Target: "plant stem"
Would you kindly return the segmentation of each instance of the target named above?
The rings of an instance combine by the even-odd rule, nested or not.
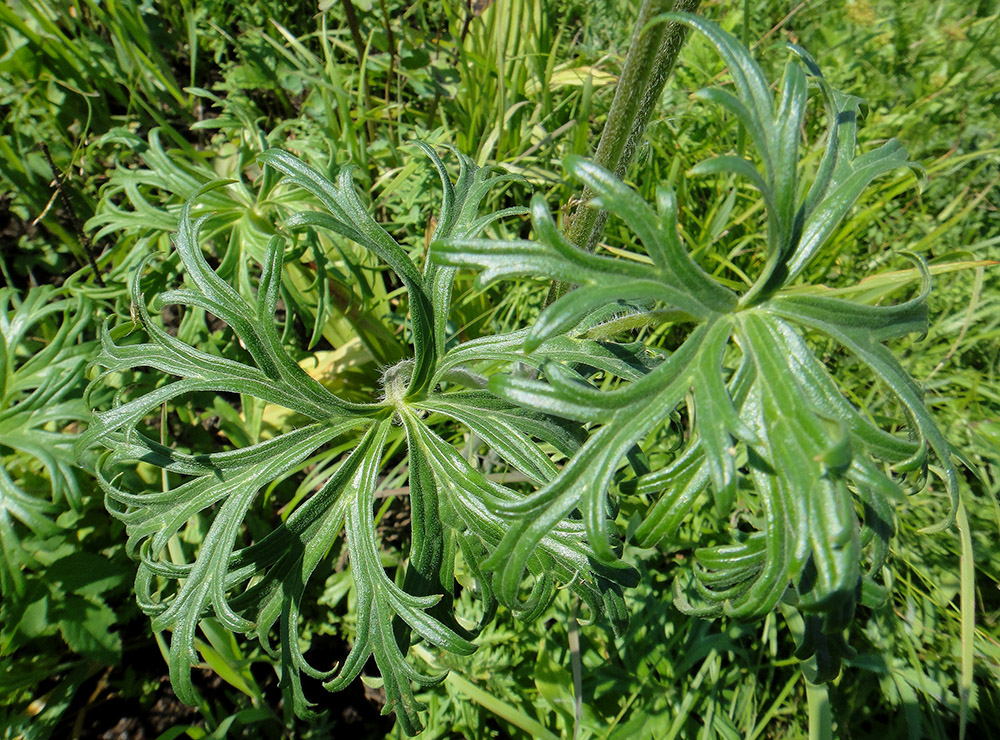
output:
[[[347,22],[356,50],[359,65],[363,63],[365,54],[365,43],[360,31],[360,27],[355,9],[351,0],[341,0]]]
[[[832,717],[827,686],[826,684],[814,684],[806,679],[806,688],[809,724],[809,740],[832,740],[833,736],[832,727]]]
[[[577,618],[579,603],[579,597],[573,594],[568,629],[568,641],[570,653],[574,692],[574,717],[573,740],[577,740],[582,722],[582,701],[583,697],[582,676],[582,664],[579,631],[579,624]]]
[[[366,65],[367,57],[367,45],[362,35],[357,15],[352,0],[341,0],[347,22],[357,53],[359,69]],[[365,151],[362,158],[368,169],[368,174],[373,185],[377,182],[379,174],[377,166],[374,161],[368,159],[367,149],[375,138],[374,122],[367,115],[367,111],[358,111],[358,115],[365,114],[365,121],[361,129],[364,139],[364,147]],[[360,79],[361,93],[367,108],[369,97],[367,82],[367,77],[363,72]],[[390,49],[390,65],[393,53]]]
[[[530,736],[544,740],[556,740],[556,736],[524,710],[514,706],[493,695],[459,675],[454,669],[446,674],[445,682],[464,695],[498,717],[527,732]],[[419,651],[429,655],[429,651],[423,649]]]
[[[687,33],[686,27],[676,23],[659,23],[649,26],[650,20],[667,11],[695,12],[702,0],[643,0],[629,50],[603,132],[594,157],[595,163],[611,171],[619,178],[623,177],[641,139],[668,77],[674,66]],[[586,187],[575,210],[569,219],[567,233],[572,242],[592,252],[595,248],[606,222],[607,214],[587,206],[594,194]],[[550,293],[550,302],[564,293],[567,286],[557,282]]]
[[[659,23],[647,28],[649,21],[668,10],[691,12],[697,9],[702,0],[645,0],[640,12],[633,38],[618,87],[594,159],[597,164],[611,171],[618,177],[623,177],[632,159],[668,77],[673,68],[686,35],[686,27],[676,23]],[[573,242],[593,252],[607,216],[587,205],[593,194],[585,188],[581,201],[573,215],[569,228],[569,236]]]
[[[105,284],[94,255],[92,245],[76,215],[75,211],[67,193],[62,174],[53,161],[49,148],[45,142],[39,142],[39,146],[45,158],[53,176],[53,184],[66,214],[77,237],[84,255],[92,270],[96,282],[99,287],[104,288]]]
[[[963,499],[959,497],[956,520],[961,542],[960,573],[960,604],[961,660],[960,681],[959,740],[967,738],[969,709],[974,697],[975,627],[975,562],[971,529]]]

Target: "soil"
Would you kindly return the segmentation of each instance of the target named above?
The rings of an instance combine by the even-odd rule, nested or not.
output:
[[[121,664],[92,677],[76,693],[72,704],[51,737],[79,740],[153,740],[171,729],[206,725],[199,711],[182,703],[172,690],[166,665],[155,643],[151,639],[126,653]],[[303,676],[306,694],[324,710],[323,719],[311,724],[312,736],[317,738],[332,737],[345,730],[358,737],[382,737],[392,728],[394,718],[380,715],[384,697],[358,680],[342,692],[329,693],[317,682]],[[227,737],[268,738],[295,738],[306,726],[296,719],[294,726],[284,726],[283,703],[275,673],[268,665],[258,664],[253,667],[254,677],[264,693],[266,705],[272,710],[274,717],[245,727],[235,723]],[[219,720],[251,705],[250,701],[211,671],[197,668],[191,675],[196,688]],[[319,666],[345,658],[348,646],[331,639],[317,640],[308,656]]]

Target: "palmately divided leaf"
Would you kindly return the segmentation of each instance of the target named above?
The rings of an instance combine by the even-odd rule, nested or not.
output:
[[[267,170],[308,191],[326,210],[299,210],[283,226],[295,232],[324,232],[369,251],[385,262],[408,291],[399,319],[408,315],[413,356],[383,369],[383,382],[362,402],[339,397],[307,373],[291,354],[288,331],[278,327],[279,301],[286,296],[286,237],[274,235],[261,257],[255,290],[240,290],[206,262],[199,239],[207,217],[194,218],[192,201],[182,206],[175,244],[187,285],[155,293],[150,305],[159,312],[170,305],[215,316],[232,335],[226,356],[197,348],[156,321],[143,293],[144,261],[132,278],[133,323],[103,328],[93,390],[138,378],[155,384],[120,387],[113,405],[98,412],[76,446],[81,453],[96,443],[108,448],[97,469],[110,511],[127,525],[129,553],[140,561],[135,593],[156,630],[170,632],[170,672],[177,695],[188,704],[198,700],[190,675],[204,618],[211,617],[227,630],[256,636],[267,653],[282,662],[280,685],[296,712],[309,717],[313,709],[303,694],[302,673],[336,691],[355,679],[373,656],[384,681],[388,711],[395,712],[405,733],[418,733],[422,726],[412,684],[429,685],[443,678],[422,673],[408,658],[410,638],[465,656],[476,647],[454,617],[455,555],[463,552],[490,614],[495,607],[495,576],[479,568],[518,518],[508,510],[525,497],[515,489],[490,480],[431,427],[460,425],[490,450],[483,456],[540,485],[556,477],[558,458],[574,454],[584,439],[580,428],[538,410],[527,410],[487,392],[481,368],[532,361],[521,350],[521,335],[466,343],[444,352],[454,270],[429,263],[421,273],[403,247],[370,217],[355,190],[348,167],[333,181],[288,153],[271,149],[260,157]],[[607,613],[616,629],[624,627],[622,588],[635,582],[631,570],[602,568],[580,521],[554,521],[524,564],[534,581],[529,599],[507,602],[526,618],[535,618],[549,605],[559,584],[568,584],[598,617]],[[168,407],[196,408],[203,393],[236,395],[245,407],[265,403],[287,408],[298,427],[270,430],[270,438],[217,451],[187,452],[162,441],[149,438],[148,424]],[[309,587],[342,541],[356,597],[357,625],[353,646],[343,666],[313,666],[299,643]],[[474,238],[496,218],[521,213],[517,208],[479,216],[480,205],[490,190],[513,179],[493,168],[479,169],[461,155],[458,181],[451,183],[437,154],[424,146],[445,187],[438,234]],[[374,514],[375,495],[387,468],[403,465],[409,477],[411,528],[406,575],[397,581],[387,575]],[[582,338],[556,337],[547,346],[580,377],[602,371],[632,379],[642,378],[654,364],[642,346],[619,347]],[[327,470],[325,477],[295,496],[281,518],[261,503],[311,465]],[[137,465],[161,470],[161,486],[144,485],[135,473]],[[192,526],[200,530],[196,549],[183,544]],[[285,322],[293,317],[286,300]]]
[[[776,97],[757,62],[737,39],[702,18],[684,14],[665,15],[703,33],[727,63],[734,91],[706,90],[701,97],[735,114],[756,150],[754,158],[725,153],[693,168],[692,175],[737,174],[760,192],[767,216],[767,242],[754,283],[738,296],[705,271],[685,252],[678,236],[676,202],[669,190],[659,189],[656,213],[637,194],[596,165],[570,159],[566,168],[594,192],[593,203],[621,219],[641,241],[648,258],[618,259],[588,253],[563,237],[538,196],[532,203],[533,240],[500,242],[447,237],[432,244],[432,259],[444,265],[478,268],[480,283],[527,276],[578,285],[543,311],[530,331],[510,336],[507,343],[521,336],[538,376],[496,375],[486,387],[509,402],[591,426],[590,437],[558,472],[535,493],[505,507],[517,519],[484,566],[497,571],[499,601],[514,605],[528,562],[548,532],[567,516],[579,516],[600,562],[612,567],[619,559],[609,539],[612,483],[620,477],[625,495],[657,496],[634,531],[640,545],[670,544],[703,493],[710,492],[720,521],[733,520],[732,542],[695,550],[694,568],[676,582],[676,603],[691,614],[758,618],[785,601],[806,614],[807,634],[798,651],[817,680],[834,678],[848,649],[842,635],[864,590],[874,588],[894,530],[893,505],[901,495],[900,473],[925,467],[928,449],[937,457],[954,513],[958,483],[950,446],[934,424],[918,387],[883,343],[925,329],[929,272],[920,265],[925,285],[917,297],[897,305],[872,306],[839,298],[781,293],[820,252],[863,190],[877,177],[910,162],[895,140],[857,156],[857,99],[832,90],[805,51],[788,61]],[[557,337],[576,336],[589,319],[618,301],[639,303],[647,317],[687,326],[687,334],[658,365],[639,377],[579,376],[553,348]],[[905,436],[881,427],[850,402],[810,341],[818,333],[849,351],[903,406],[910,426]],[[680,412],[687,398],[687,443],[669,463],[630,482],[618,469],[626,455],[647,445],[657,427]],[[800,162],[810,80],[822,90],[827,112],[826,150],[810,181]]]

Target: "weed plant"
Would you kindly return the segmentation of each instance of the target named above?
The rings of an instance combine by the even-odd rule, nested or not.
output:
[[[637,17],[631,4],[498,0],[492,4],[322,3],[320,15],[218,2],[158,9],[132,3],[10,4],[3,12],[4,238],[1,543],[0,724],[12,738],[79,734],[117,695],[151,706],[157,673],[135,674],[136,656],[155,649],[127,591],[137,566],[138,606],[151,617],[178,696],[198,710],[165,735],[325,736],[345,730],[333,689],[366,690],[397,715],[392,735],[582,737],[957,736],[998,723],[996,548],[998,474],[996,278],[996,64],[984,46],[998,17],[984,5],[847,3],[832,24],[817,8],[745,3],[741,11],[675,19],[696,27],[633,162],[614,176],[586,159],[605,119],[628,38],[600,19]],[[582,189],[611,217],[591,253],[569,242],[571,199]],[[549,305],[551,284],[578,286]]]

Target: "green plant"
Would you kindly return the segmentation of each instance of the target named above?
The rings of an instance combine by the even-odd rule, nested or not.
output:
[[[295,211],[265,249],[255,295],[244,282],[237,291],[204,261],[192,201],[182,208],[175,245],[190,285],[154,296],[155,311],[171,305],[220,318],[232,333],[227,357],[197,349],[167,332],[149,313],[139,273],[132,282],[133,322],[103,330],[96,389],[136,368],[149,367],[179,379],[146,391],[123,388],[114,407],[98,413],[79,446],[107,445],[97,472],[112,511],[127,524],[130,552],[141,561],[137,593],[156,630],[171,630],[170,670],[179,697],[194,702],[190,673],[199,621],[210,614],[229,630],[254,634],[282,666],[281,683],[299,712],[307,712],[300,671],[336,690],[355,678],[374,654],[389,703],[408,734],[421,729],[412,685],[438,682],[405,659],[412,637],[461,656],[475,649],[468,631],[452,612],[456,567],[467,568],[481,590],[487,622],[499,602],[531,620],[543,611],[560,582],[619,630],[626,620],[620,589],[636,579],[616,552],[612,530],[618,509],[638,513],[628,532],[640,545],[669,544],[706,491],[718,517],[731,522],[728,536],[696,550],[692,569],[676,583],[676,603],[691,614],[759,618],[783,603],[804,616],[798,651],[817,683],[835,677],[849,648],[842,638],[859,602],[877,603],[902,473],[925,469],[933,452],[953,509],[958,485],[950,448],[923,405],[920,391],[883,343],[922,328],[930,273],[922,265],[874,297],[881,298],[919,275],[924,285],[917,297],[890,307],[825,295],[822,286],[792,288],[865,188],[877,176],[910,164],[897,141],[856,156],[857,100],[832,90],[802,50],[787,64],[777,104],[759,67],[734,38],[694,16],[668,16],[704,33],[728,62],[737,94],[714,88],[701,94],[740,120],[758,160],[723,154],[696,167],[698,175],[746,178],[767,206],[767,241],[763,256],[749,261],[759,277],[745,284],[710,275],[686,253],[676,231],[676,201],[668,188],[657,191],[657,211],[600,167],[572,157],[566,167],[596,195],[592,203],[627,222],[646,250],[619,252],[618,258],[588,254],[561,236],[542,198],[532,200],[533,241],[480,239],[482,229],[520,209],[478,215],[489,189],[511,179],[463,158],[455,184],[432,149],[423,147],[439,175],[444,191],[430,258],[419,271],[411,255],[372,219],[356,194],[349,167],[334,182],[287,153],[270,149],[260,162],[320,202],[323,210]],[[304,372],[275,323],[287,243],[318,229],[377,254],[406,292],[393,320],[406,322],[413,356],[383,368],[380,388],[355,389],[356,401],[337,396]],[[245,420],[269,403],[284,406],[302,423],[220,453],[184,452],[150,436],[149,416],[180,395],[207,392],[238,395]],[[544,310],[530,328],[456,344],[449,334],[452,284],[458,267],[478,268],[480,284],[529,275],[579,286]],[[343,527],[356,597],[357,625],[354,646],[340,671],[311,667],[299,639],[301,599]],[[408,562],[394,582],[384,571],[373,512],[382,469],[403,464],[408,475],[412,518]],[[840,345],[894,398],[876,408],[856,409],[819,353],[847,362]],[[827,145],[818,164],[801,164],[800,139],[811,78],[826,104]],[[308,467],[327,471],[323,480],[295,490],[279,519],[265,510],[285,480]],[[488,450],[473,464],[435,428],[456,422]],[[670,351],[612,339],[638,326],[674,340]],[[689,439],[675,455],[651,442],[671,422],[690,428]],[[142,488],[126,471],[139,462],[164,470],[161,489]],[[537,489],[526,494],[494,479],[508,465]],[[258,504],[270,528],[252,533],[243,522]],[[197,548],[182,544],[191,526],[203,532]],[[518,364],[534,371],[497,373]],[[627,456],[633,474],[618,470]]]
[[[37,710],[30,722],[30,737],[48,737],[79,687],[103,666],[113,664],[121,657],[121,637],[115,632],[132,609],[114,609],[126,590],[130,567],[109,528],[95,526],[106,521],[106,515],[86,465],[79,467],[72,451],[78,426],[90,417],[82,396],[85,372],[96,346],[88,337],[93,323],[93,303],[79,296],[70,299],[50,286],[40,286],[22,296],[8,288],[0,289],[0,618],[0,735],[27,733],[29,719],[16,711],[18,704],[36,701]],[[48,682],[45,697],[31,694],[44,682]]]
[[[105,133],[125,110],[143,124],[188,118],[187,100],[174,74],[181,44],[186,42],[197,56],[197,36],[185,1],[160,12],[128,0],[109,6],[88,0],[68,4],[34,0],[8,4],[0,8],[0,42],[5,50],[0,65],[0,113],[4,120],[4,133],[0,140],[0,182],[11,200],[9,207],[29,233],[39,224],[46,232],[44,260],[29,250],[27,264],[0,265],[8,282],[19,272],[65,275],[70,272],[65,263],[67,252],[80,265],[88,264],[100,251],[101,245],[91,243],[78,227],[93,211],[97,184],[107,165],[88,148],[90,136]],[[58,201],[49,184],[56,179]],[[179,31],[166,34],[168,25]],[[189,35],[178,32],[186,25]]]
[[[767,243],[754,282],[722,283],[697,266],[677,239],[675,198],[667,188],[658,190],[656,212],[604,170],[575,158],[567,168],[596,195],[595,204],[626,221],[646,250],[619,254],[619,259],[589,255],[559,234],[543,201],[533,201],[534,241],[442,240],[434,245],[434,258],[443,264],[478,268],[482,284],[513,277],[540,276],[580,286],[544,311],[526,336],[525,351],[544,358],[544,342],[556,336],[595,330],[586,320],[594,311],[617,301],[621,315],[602,332],[647,325],[661,334],[668,325],[680,325],[686,337],[657,368],[638,381],[610,390],[579,382],[555,357],[542,366],[546,381],[496,374],[488,388],[507,401],[594,426],[596,430],[555,479],[511,509],[522,517],[484,567],[499,569],[501,601],[515,602],[530,546],[561,518],[579,509],[592,544],[606,565],[618,560],[608,546],[608,497],[621,459],[669,419],[685,400],[692,437],[674,460],[640,476],[627,490],[641,496],[659,495],[631,529],[641,545],[673,539],[700,493],[710,491],[719,518],[732,517],[731,541],[697,550],[690,578],[677,582],[676,603],[691,614],[761,617],[784,600],[807,616],[798,655],[809,659],[813,681],[836,677],[842,656],[851,652],[841,637],[861,599],[876,604],[885,594],[877,584],[893,529],[892,502],[900,497],[899,475],[928,467],[928,451],[935,455],[952,511],[938,527],[950,526],[958,499],[958,480],[950,447],[925,408],[920,390],[883,343],[925,327],[929,272],[918,262],[924,285],[917,297],[896,306],[868,305],[825,295],[823,286],[790,288],[873,178],[909,163],[898,141],[856,156],[857,99],[832,90],[802,50],[786,65],[779,99],[775,102],[760,68],[732,36],[695,17],[668,15],[703,32],[728,63],[736,94],[718,88],[700,94],[738,118],[757,154],[757,162],[726,154],[697,165],[695,174],[740,176],[760,192],[767,212]],[[824,352],[837,345],[846,350],[899,405],[861,411],[853,406],[806,337]],[[824,96],[828,124],[826,152],[814,169],[800,165],[800,132],[806,111],[808,71]],[[874,413],[911,436],[894,435],[875,422]]]
[[[285,152],[269,151],[261,161],[319,199],[327,212],[302,211],[286,221],[288,229],[321,228],[343,235],[381,257],[407,289],[414,357],[383,369],[381,400],[361,404],[339,398],[310,377],[289,355],[274,324],[285,239],[276,236],[269,245],[256,296],[247,301],[206,264],[198,243],[199,225],[185,205],[175,243],[192,287],[160,293],[153,306],[172,304],[208,311],[227,323],[246,351],[244,362],[211,355],[169,336],[149,315],[138,277],[131,288],[137,324],[104,331],[98,363],[106,368],[101,378],[136,367],[151,367],[181,378],[98,414],[79,444],[83,448],[100,441],[111,447],[99,465],[98,476],[113,512],[127,524],[130,552],[141,559],[137,589],[141,606],[154,617],[154,630],[171,629],[170,666],[176,692],[184,701],[195,701],[189,676],[198,621],[211,612],[228,630],[255,632],[266,648],[283,661],[282,682],[300,712],[308,710],[297,675],[300,670],[336,689],[355,678],[373,653],[382,674],[388,701],[409,734],[420,728],[410,680],[423,684],[442,678],[425,676],[404,660],[406,640],[398,635],[398,621],[432,644],[465,655],[475,646],[439,601],[451,591],[456,553],[474,570],[513,522],[496,507],[519,499],[516,491],[490,479],[434,432],[434,420],[456,420],[485,441],[504,460],[540,485],[557,471],[541,444],[570,455],[580,440],[562,424],[501,401],[479,389],[486,380],[472,370],[477,362],[511,355],[521,337],[503,337],[446,348],[448,308],[454,271],[427,262],[422,275],[400,246],[370,218],[355,193],[349,168],[342,169],[336,184]],[[210,454],[183,454],[150,438],[137,426],[148,414],[178,395],[201,391],[241,394],[244,410],[256,399],[292,410],[310,423],[245,448]],[[343,526],[357,595],[358,626],[354,648],[339,672],[315,669],[308,664],[297,643],[299,604],[309,579]],[[581,523],[566,519],[542,538],[526,564],[537,580],[529,600],[512,606],[530,617],[546,606],[556,582],[566,583],[599,614],[608,605],[617,624],[623,619],[616,580],[630,582],[629,570],[595,569]],[[409,560],[402,588],[386,576],[380,557],[371,509],[390,437],[399,442],[396,423],[405,433],[413,520]],[[462,158],[458,180],[453,186],[434,151],[424,148],[440,174],[444,192],[437,235],[472,237],[496,219],[518,213],[515,209],[479,216],[477,206],[490,188],[509,179]],[[318,490],[296,495],[293,507],[270,532],[251,542],[240,525],[259,492],[306,465],[328,464],[340,463]],[[111,473],[138,460],[185,478],[180,484],[133,494],[119,487]],[[565,339],[557,343],[563,355],[634,378],[639,370],[590,341]],[[200,511],[207,518],[204,539],[190,562],[179,561],[169,545]],[[139,328],[147,341],[136,344],[125,336]],[[488,603],[493,599],[488,578],[480,584]],[[280,646],[272,646],[270,630],[277,624]],[[354,451],[341,456],[346,434]]]
[[[87,304],[81,300],[56,299],[52,288],[40,288],[29,293],[22,302],[11,289],[0,289],[0,435],[3,445],[3,465],[0,469],[0,544],[3,556],[0,569],[0,595],[9,598],[24,591],[23,569],[36,564],[18,532],[23,527],[40,538],[58,531],[53,516],[63,509],[79,510],[82,500],[79,472],[72,452],[76,434],[68,433],[66,428],[88,419],[88,410],[77,391],[91,355],[91,344],[79,341],[90,319]],[[46,495],[37,494],[47,488]]]
[[[151,634],[130,593],[136,566],[125,554],[124,524],[108,516],[89,454],[78,468],[68,450],[90,412],[162,387],[165,374],[144,366],[110,373],[83,402],[80,369],[100,350],[99,327],[129,323],[129,282],[145,259],[140,288],[150,298],[178,285],[185,267],[171,243],[185,202],[211,217],[198,232],[202,254],[221,279],[253,306],[269,240],[292,214],[324,207],[256,160],[268,147],[286,148],[325,175],[355,163],[360,195],[377,221],[422,268],[434,230],[438,175],[403,142],[447,145],[528,178],[572,243],[587,246],[578,230],[603,214],[559,165],[568,153],[591,156],[652,205],[664,185],[676,193],[678,238],[699,267],[735,293],[743,293],[762,269],[767,222],[763,197],[732,175],[699,176],[694,164],[720,154],[747,155],[748,135],[736,117],[688,92],[707,84],[733,90],[717,51],[700,33],[690,36],[669,86],[621,96],[655,102],[649,126],[623,168],[590,147],[615,115],[610,95],[641,47],[629,21],[680,5],[667,0],[324,1],[282,3],[12,0],[0,9],[0,271],[7,336],[7,389],[0,405],[0,457],[8,480],[0,496],[0,736],[39,738],[130,734],[325,738],[343,731],[380,737],[394,721],[377,717],[383,691],[372,675],[333,696],[303,676],[303,693],[324,708],[324,717],[293,722],[277,693],[282,669],[255,640],[232,633],[208,615],[194,637],[196,706],[181,707],[165,679],[166,634]],[[704,13],[751,48],[771,80],[784,62],[781,40],[811,49],[833,88],[864,97],[862,150],[898,136],[918,170],[902,166],[874,180],[783,295],[817,295],[877,306],[916,295],[921,269],[897,262],[903,250],[923,257],[934,280],[926,332],[892,339],[890,350],[924,391],[925,403],[963,465],[957,526],[929,535],[921,530],[947,520],[952,500],[941,492],[939,460],[910,474],[889,471],[900,487],[926,489],[892,502],[896,531],[877,582],[887,587],[880,606],[867,597],[843,637],[853,652],[834,681],[811,685],[793,654],[806,629],[802,614],[785,602],[763,619],[692,618],[675,609],[672,588],[690,589],[696,552],[746,537],[753,492],[742,442],[734,441],[738,493],[732,514],[720,517],[712,488],[696,498],[671,536],[642,549],[635,534],[660,495],[641,473],[673,466],[698,422],[690,393],[616,473],[608,501],[640,583],[623,591],[629,626],[620,634],[582,623],[580,598],[564,588],[532,623],[500,607],[491,621],[465,557],[456,556],[453,602],[429,610],[475,633],[473,656],[438,650],[396,629],[415,667],[448,675],[440,685],[414,687],[427,737],[807,737],[951,738],[1000,726],[1000,506],[1000,424],[998,302],[998,62],[988,45],[1000,21],[996,2],[852,0],[845,4],[709,3]],[[345,401],[362,404],[381,397],[380,375],[412,353],[406,289],[379,258],[334,232],[306,226],[285,245],[276,318],[283,348],[302,370]],[[136,426],[180,455],[245,449],[310,423],[303,415],[246,395],[197,391],[170,399]],[[343,536],[320,558],[298,605],[298,646],[315,666],[329,668],[347,656],[357,631],[356,595]],[[472,270],[455,274],[445,347],[530,326],[555,292],[546,281],[516,278],[477,291]],[[691,325],[673,321],[668,307],[631,302],[572,330],[613,354],[626,342],[636,381],[682,344]],[[411,512],[406,428],[389,424],[373,514],[380,563],[404,587]],[[357,434],[346,433],[261,490],[240,525],[241,546],[264,538],[329,478],[357,444]],[[863,363],[818,331],[803,336],[849,403],[885,430],[905,436],[905,413]],[[251,362],[237,336],[209,310],[167,304],[152,320],[179,341],[209,355]],[[434,413],[422,421],[488,479],[528,496],[538,488],[459,421]],[[113,484],[127,492],[167,490],[191,478],[141,461],[122,466]],[[649,256],[623,219],[613,216],[594,233],[599,254],[634,260]],[[823,95],[812,95],[802,129],[801,171],[808,183],[823,156]],[[466,367],[478,374],[544,379],[545,344],[526,358],[523,351]],[[171,562],[194,563],[215,513],[211,508],[190,518],[166,546]],[[518,184],[487,193],[483,213],[529,202]],[[566,366],[603,390],[627,387],[581,359]],[[531,224],[515,217],[489,227],[494,241],[531,237]],[[578,444],[601,426],[559,422]],[[732,345],[722,363],[732,373],[743,357]],[[541,449],[559,469],[568,458],[543,442]],[[655,23],[636,32],[655,39],[667,26]],[[219,177],[231,183],[197,195]],[[177,581],[156,580],[167,597]]]

